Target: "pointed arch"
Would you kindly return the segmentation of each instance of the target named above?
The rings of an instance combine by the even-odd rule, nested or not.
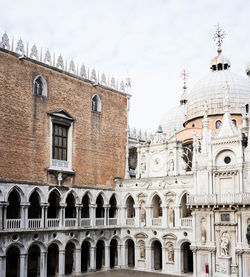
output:
[[[40,188],[38,187],[34,187],[29,193],[27,199],[29,200],[31,195],[35,192],[37,192],[40,198],[40,202],[45,202],[45,199],[44,194]]]
[[[69,194],[72,194],[73,195],[75,199],[75,203],[78,204],[80,204],[80,199],[78,195],[74,189],[71,189],[65,194],[63,202],[67,203],[66,202],[66,200]]]
[[[26,199],[25,195],[22,189],[19,187],[15,185],[14,186],[10,188],[6,196],[6,201],[8,201],[9,196],[12,191],[16,190],[18,193],[20,198],[20,202],[27,202]]]
[[[91,99],[91,110],[92,112],[101,113],[102,111],[102,105],[100,96],[98,94],[94,94]]]
[[[93,201],[94,198],[93,195],[90,190],[86,190],[83,195],[82,198],[82,199],[87,195],[89,199],[91,204],[94,204]]]

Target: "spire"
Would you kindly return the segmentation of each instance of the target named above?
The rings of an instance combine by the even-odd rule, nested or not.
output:
[[[186,104],[187,102],[187,94],[186,90],[187,88],[186,84],[188,76],[189,76],[189,72],[184,68],[181,73],[181,76],[183,80],[183,92],[181,96],[180,101],[181,105]]]
[[[230,63],[229,59],[228,59],[222,55],[222,51],[221,46],[226,35],[226,33],[219,27],[219,23],[217,26],[217,28],[215,34],[213,35],[213,39],[218,47],[217,51],[218,53],[218,55],[212,59],[211,63],[210,64],[210,68],[214,71],[226,70],[230,67]]]

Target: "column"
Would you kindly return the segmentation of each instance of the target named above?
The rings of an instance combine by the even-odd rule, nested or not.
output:
[[[146,208],[146,226],[152,226],[152,215],[151,217],[152,212],[151,214],[152,206],[151,205],[147,205]]]
[[[210,276],[215,276],[216,268],[216,262],[215,255],[215,251],[213,251],[212,254],[212,260],[211,271],[212,275]],[[243,275],[238,275],[241,276]]]
[[[127,261],[126,256],[126,246],[125,244],[121,244],[120,247],[120,264],[121,268],[126,268],[126,259]]]
[[[76,248],[74,252],[74,272],[72,272],[76,275],[80,275],[81,273],[81,248]]]
[[[110,269],[110,247],[109,245],[105,245],[105,263],[104,268],[107,269],[105,270]]]
[[[167,257],[167,249],[163,244],[162,247],[162,272],[166,272],[167,270],[167,263],[166,265]]]
[[[92,247],[91,245],[90,250],[90,271],[95,271],[96,269],[96,247]]]
[[[165,205],[161,204],[162,210],[162,220],[161,225],[163,228],[167,228],[168,226],[168,212],[167,205]]]
[[[20,254],[20,277],[27,277],[27,254]]]
[[[4,225],[3,226],[4,218],[4,206],[1,202],[0,207],[0,230],[2,230]]]
[[[8,202],[4,202],[3,205],[3,220],[2,225],[3,223],[2,227],[3,225],[3,229],[7,229],[7,206],[10,204]]]
[[[140,223],[140,209],[139,205],[134,205],[135,211],[135,221],[134,225],[135,227],[139,227]]]
[[[0,256],[0,272],[2,277],[5,277],[6,275],[6,256]]]
[[[96,220],[96,218],[95,214],[96,215],[95,211],[97,206],[96,204],[91,204],[89,205],[90,213],[90,224],[92,227],[96,225],[95,218]]]
[[[117,268],[120,268],[121,266],[121,246],[119,243],[117,246]]]
[[[197,276],[197,250],[195,250],[197,249],[193,250],[193,275],[194,277]]]
[[[139,268],[138,265],[138,260],[140,256],[140,249],[138,245],[136,243],[135,246],[135,253],[134,253],[135,267],[133,268],[138,269]]]
[[[104,209],[104,225],[107,226],[109,225],[109,209],[111,205],[109,204],[105,204],[107,205],[103,205]]]
[[[152,269],[151,264],[152,262],[151,251],[152,253],[151,246],[147,247],[149,246],[146,246],[146,268],[147,270],[151,270]]]
[[[28,229],[28,208],[30,204],[31,203],[21,203],[21,228]]]
[[[175,227],[179,227],[181,226],[180,217],[180,207],[182,206],[178,205],[174,207],[175,214],[174,218],[175,222],[175,226],[174,224]]]
[[[61,207],[60,212],[60,221],[59,225],[60,227],[64,227],[65,215],[65,207],[68,205],[65,203],[61,203],[60,206]]]
[[[41,228],[47,228],[47,213],[49,204],[47,203],[41,203],[41,208],[42,212],[41,217]]]
[[[59,260],[58,273],[58,277],[64,277],[65,271],[65,250],[59,250]]]
[[[175,273],[180,275],[182,270],[182,263],[181,254],[181,250],[179,248],[175,248],[174,250],[174,254],[175,268]]]
[[[47,252],[41,252],[40,261],[40,276],[42,277],[46,277],[47,275]]]
[[[242,267],[242,253],[238,253],[238,265],[239,275],[237,276],[243,276],[243,273],[244,271]]]
[[[126,214],[126,206],[121,206],[123,205],[119,206],[120,214],[119,218],[118,219],[118,225],[121,226],[126,226],[126,217],[127,219]]]
[[[80,220],[81,216],[80,213],[81,211],[80,210],[83,205],[79,204],[77,204],[76,207],[76,227],[80,226]]]

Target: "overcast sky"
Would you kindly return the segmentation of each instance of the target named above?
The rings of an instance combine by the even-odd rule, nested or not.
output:
[[[217,48],[212,39],[217,23],[227,33],[223,45],[223,54],[231,60],[231,70],[244,76],[246,64],[250,61],[250,0],[121,0],[45,0],[41,1],[29,0],[0,0],[0,36],[6,31],[11,39],[14,35],[16,40],[21,37],[25,43],[29,42],[31,47],[35,42],[38,48],[49,49],[53,53],[60,54],[68,60],[72,59],[80,64],[84,63],[86,67],[94,68],[101,73],[104,72],[121,80],[129,74],[132,81],[132,93],[130,117],[130,125],[139,128],[155,131],[163,114],[170,108],[178,104],[183,84],[179,74],[185,65],[190,74],[187,84],[188,92],[199,79],[210,72],[209,65],[210,61],[217,53]]]

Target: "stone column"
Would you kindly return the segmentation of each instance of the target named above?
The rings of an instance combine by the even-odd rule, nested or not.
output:
[[[127,252],[126,254],[126,246],[125,244],[121,244],[120,247],[120,264],[121,268],[126,268],[126,260],[127,262],[126,256]]]
[[[62,228],[64,228],[65,222],[65,209],[67,205],[66,203],[61,203],[60,206],[61,207],[60,210],[60,221],[59,226]]]
[[[197,251],[195,248],[193,251],[193,276],[196,277],[197,275]]]
[[[47,275],[47,252],[41,252],[40,259],[40,276],[42,277],[46,277]]]
[[[174,250],[174,254],[175,268],[175,273],[181,275],[182,267],[181,251],[179,248],[175,248]]]
[[[180,210],[181,206],[179,205],[175,206],[174,205],[175,217],[174,215],[175,225],[173,226],[177,227],[180,227],[181,226],[180,217]]]
[[[163,228],[167,228],[168,226],[168,210],[167,205],[161,204],[162,210],[162,220],[161,225]]]
[[[166,262],[167,258],[166,259],[167,255],[166,257],[167,252],[166,254],[167,250],[167,249],[163,244],[162,247],[162,272],[166,272],[167,270],[167,266]]]
[[[28,208],[30,204],[31,203],[26,202],[28,203],[21,203],[21,228],[28,229]]]
[[[79,227],[81,223],[80,224],[81,212],[81,207],[84,205],[78,204],[76,206],[76,227]]]
[[[64,277],[65,271],[65,250],[59,250],[59,262],[58,271],[58,275],[56,276],[60,277]]]
[[[90,213],[90,224],[93,228],[96,224],[95,220],[96,218],[96,213],[95,213],[97,205],[95,204],[91,204],[89,205]]]
[[[139,205],[134,205],[135,211],[135,224],[134,222],[135,227],[139,227],[140,223],[140,209]]]
[[[118,219],[118,225],[122,226],[126,226],[126,217],[127,219],[126,214],[126,206],[122,205],[120,207],[119,205],[120,215]]]
[[[41,228],[45,228],[49,227],[47,225],[47,220],[48,208],[49,204],[47,203],[41,203],[41,205],[40,205],[42,210],[41,219]]]
[[[0,230],[2,230],[4,225],[3,221],[4,223],[4,216],[3,218],[4,212],[4,206],[1,202],[0,207]]]
[[[243,276],[244,268],[243,270],[242,263],[242,253],[238,253],[238,265],[239,275],[237,276],[240,276],[238,277]]]
[[[6,275],[6,256],[0,256],[0,269],[1,277],[5,277]]]
[[[115,267],[120,268],[121,266],[121,246],[119,243],[117,246],[117,266]]]
[[[105,245],[105,263],[104,267],[106,270],[110,269],[110,247],[109,245]]]
[[[91,245],[90,250],[90,271],[95,271],[96,269],[96,247],[92,247]]]
[[[147,246],[145,247],[146,249],[146,268],[147,270],[151,270],[152,268],[152,264],[151,266],[152,262],[152,254],[151,256],[152,251],[151,246]]]
[[[74,252],[74,266],[75,264],[74,271],[74,275],[81,275],[81,248],[76,248]]]
[[[7,202],[3,202],[3,219],[2,223],[3,229],[7,229],[7,206],[10,204]]]
[[[152,207],[151,205],[147,205],[146,208],[146,226],[148,227],[152,226]]]
[[[107,205],[103,205],[104,209],[104,225],[107,226],[109,225],[109,209],[111,205],[109,204],[105,204]]]
[[[27,254],[20,254],[20,277],[27,277]]]

